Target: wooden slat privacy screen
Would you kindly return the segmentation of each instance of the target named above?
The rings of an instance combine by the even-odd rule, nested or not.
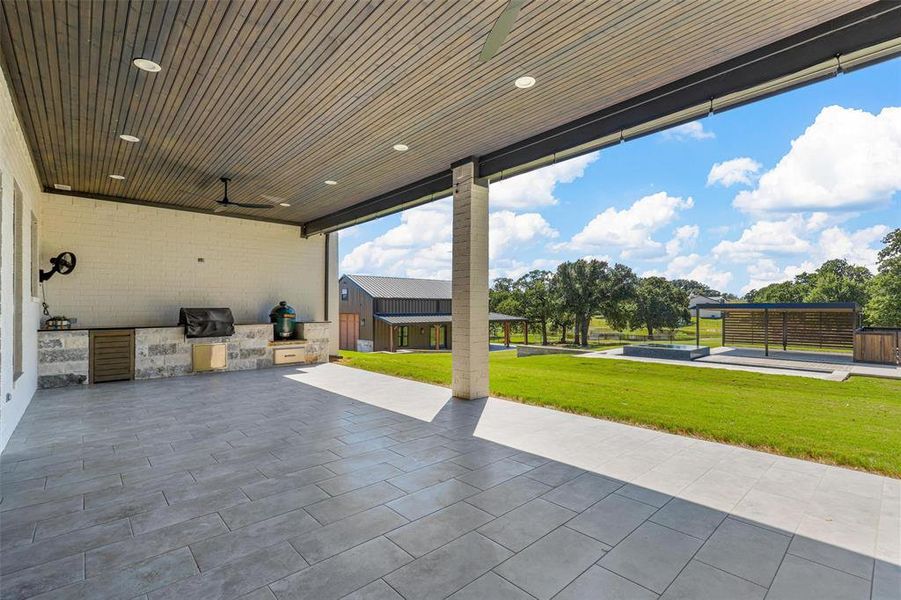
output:
[[[764,321],[768,320],[767,335],[770,346],[799,346],[834,349],[852,349],[854,344],[853,333],[856,323],[856,315],[852,312],[800,311],[787,311],[769,310],[768,319],[763,311],[734,311],[724,311],[723,330],[723,345],[732,346],[745,344],[760,345],[765,343]]]

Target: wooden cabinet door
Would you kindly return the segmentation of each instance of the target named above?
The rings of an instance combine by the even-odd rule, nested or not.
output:
[[[134,329],[124,329],[120,330],[90,330],[90,367],[91,383],[125,380],[130,380],[134,378]]]

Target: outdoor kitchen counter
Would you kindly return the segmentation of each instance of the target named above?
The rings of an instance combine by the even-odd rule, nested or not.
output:
[[[226,337],[185,338],[183,326],[117,327],[92,327],[61,330],[38,330],[39,360],[39,387],[48,388],[89,382],[90,330],[135,329],[134,375],[137,380],[187,375],[193,374],[192,359],[192,345],[197,344],[224,343],[228,346],[228,371],[273,367],[273,349],[287,344],[302,348],[306,363],[328,362],[329,322],[297,322],[295,333],[298,339],[274,342],[272,323],[236,324],[234,335]]]
[[[125,329],[166,329],[177,328],[182,329],[185,327],[178,325],[144,325],[140,326],[130,325],[122,325],[118,326],[96,326],[72,327],[65,329],[55,329],[39,328],[38,332],[80,331],[88,331],[95,330],[99,331]],[[300,325],[328,325],[331,321],[296,321]],[[245,326],[267,325],[271,327],[272,323],[236,323],[234,327]]]

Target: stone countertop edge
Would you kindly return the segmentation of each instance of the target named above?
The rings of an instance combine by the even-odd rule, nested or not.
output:
[[[85,327],[74,327],[63,329],[37,329],[39,333],[55,332],[53,333],[63,332],[88,331],[95,330],[99,331],[104,330],[133,329],[165,329],[184,328],[180,325],[161,325],[139,326],[129,326],[124,325],[120,326],[107,326]],[[247,326],[273,325],[272,323],[236,323],[234,327]],[[295,323],[302,324],[330,324],[332,321],[301,321],[299,320]]]

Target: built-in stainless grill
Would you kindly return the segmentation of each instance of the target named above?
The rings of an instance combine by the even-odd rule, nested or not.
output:
[[[185,337],[190,338],[198,338],[230,336],[234,334],[234,319],[230,308],[180,308],[179,325],[185,327]]]

